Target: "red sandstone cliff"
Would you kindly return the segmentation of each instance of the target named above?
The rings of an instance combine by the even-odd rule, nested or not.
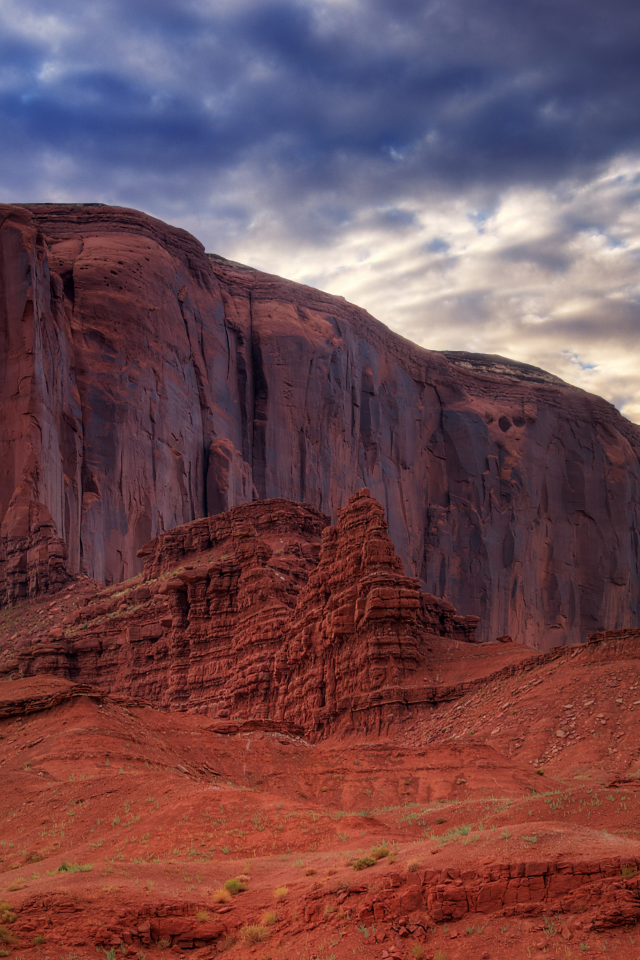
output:
[[[214,514],[255,498],[282,497],[311,502],[334,519],[350,493],[365,484],[385,506],[391,536],[408,572],[466,614],[480,615],[482,639],[508,633],[531,644],[546,636],[548,645],[579,640],[592,630],[636,625],[639,584],[639,523],[640,431],[608,404],[531,367],[498,358],[427,351],[411,344],[344,300],[207,255],[194,237],[135,211],[92,205],[0,206],[0,314],[2,382],[0,410],[0,591],[6,600],[59,585],[69,570],[114,583],[140,570],[135,551],[151,537],[207,513]]]

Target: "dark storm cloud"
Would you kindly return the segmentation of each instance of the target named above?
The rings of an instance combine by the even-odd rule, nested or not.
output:
[[[0,119],[15,139],[14,148],[67,150],[77,161],[102,166],[127,166],[169,177],[176,168],[198,170],[211,177],[247,159],[287,171],[289,189],[332,189],[357,179],[357,197],[379,189],[384,176],[387,199],[424,180],[455,189],[473,183],[546,182],[569,173],[575,175],[619,152],[637,148],[640,129],[639,5],[537,0],[433,3],[369,0],[365,3],[261,2],[248,3],[94,2],[79,16],[77,3],[26,1],[20,8],[7,6],[3,31]],[[52,43],[44,32],[29,42],[28,28],[16,37],[13,10],[57,18],[62,30]]]

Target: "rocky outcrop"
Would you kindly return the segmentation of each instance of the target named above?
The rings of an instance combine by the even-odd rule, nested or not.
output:
[[[405,937],[408,929],[421,921],[416,911],[427,911],[429,921],[437,923],[450,922],[479,914],[521,918],[548,915],[578,914],[582,916],[581,929],[601,931],[619,926],[636,924],[640,918],[640,882],[638,876],[640,861],[631,856],[627,858],[614,857],[573,861],[566,859],[492,863],[486,863],[478,869],[429,869],[407,874],[390,874],[385,877],[381,889],[361,899],[357,907],[357,917],[363,921],[387,922]],[[317,915],[317,899],[312,894],[305,905],[305,919],[310,920]]]
[[[383,508],[363,489],[340,512],[337,526],[313,507],[284,500],[255,501],[218,516],[199,519],[166,534],[140,548],[146,573],[126,589],[85,593],[76,611],[44,635],[18,640],[13,658],[0,660],[0,676],[51,674],[122,696],[142,698],[158,706],[202,712],[231,723],[249,719],[282,723],[316,738],[332,731],[386,727],[413,702],[430,704],[439,698],[432,665],[432,644],[444,643],[450,649],[475,641],[476,616],[458,616],[451,604],[423,593],[417,580],[406,576],[388,534]]]
[[[3,339],[0,408],[0,520],[19,501],[38,513],[41,503],[52,518],[51,538],[65,543],[68,557],[40,561],[36,576],[27,552],[36,546],[3,526],[3,599],[57,585],[64,569],[114,584],[141,571],[140,546],[171,528],[249,501],[278,497],[309,502],[334,520],[354,490],[366,485],[383,505],[391,535],[408,575],[419,579],[424,590],[481,619],[480,639],[506,635],[532,645],[577,642],[593,631],[636,626],[640,583],[640,432],[609,404],[534,368],[497,357],[426,351],[394,334],[363,311],[341,299],[206,254],[194,237],[135,211],[96,205],[0,206],[0,328]]]
[[[354,495],[339,513],[338,524],[323,531],[320,561],[300,595],[274,663],[278,692],[275,716],[294,719],[308,728],[319,723],[324,727],[348,716],[351,723],[353,713],[405,700],[404,685],[431,676],[424,646],[431,637],[447,637],[460,641],[473,640],[478,618],[457,616],[453,606],[421,592],[418,580],[404,576],[403,566],[388,535],[384,511],[365,489]]]

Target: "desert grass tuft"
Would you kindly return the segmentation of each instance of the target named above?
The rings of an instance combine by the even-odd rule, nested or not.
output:
[[[215,890],[212,896],[213,902],[218,903],[226,903],[230,902],[232,898],[232,894],[228,890],[224,888],[219,889]]]
[[[268,938],[269,934],[269,930],[264,925],[247,925],[241,929],[241,936],[248,942],[254,944],[262,942]]]
[[[9,903],[3,900],[0,900],[0,922],[5,923],[12,923],[16,918],[16,914],[11,907]]]

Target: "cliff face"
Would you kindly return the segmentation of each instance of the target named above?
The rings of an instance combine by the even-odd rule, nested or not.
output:
[[[69,570],[114,583],[140,571],[136,550],[152,537],[182,523],[256,499],[280,497],[309,502],[335,520],[338,508],[363,485],[384,504],[391,536],[407,572],[434,594],[447,597],[461,613],[479,615],[482,640],[508,633],[528,643],[559,644],[583,639],[589,631],[636,625],[639,587],[640,431],[607,403],[533,368],[499,358],[426,351],[402,339],[344,300],[208,255],[190,235],[133,211],[108,206],[0,207],[0,314],[3,374],[0,408],[0,588],[6,599],[57,586]]]

